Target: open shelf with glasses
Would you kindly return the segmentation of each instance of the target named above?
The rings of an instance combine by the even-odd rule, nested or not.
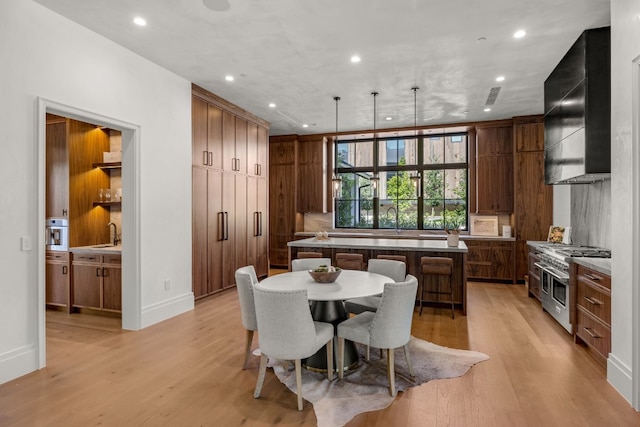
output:
[[[109,169],[119,169],[123,166],[121,162],[102,162],[100,163],[94,163],[93,166],[94,168]]]
[[[121,206],[121,201],[94,201],[93,204],[93,206],[101,206],[105,207],[116,206]]]

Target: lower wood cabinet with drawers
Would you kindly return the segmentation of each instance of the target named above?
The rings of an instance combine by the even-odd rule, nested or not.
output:
[[[606,361],[611,350],[611,280],[609,276],[587,267],[578,264],[573,266],[576,280],[576,317],[575,342],[587,345],[595,359],[602,364],[606,366]]]
[[[74,309],[88,309],[106,312],[120,313],[122,309],[122,294],[121,255],[101,254],[73,253],[72,258],[72,303]]]

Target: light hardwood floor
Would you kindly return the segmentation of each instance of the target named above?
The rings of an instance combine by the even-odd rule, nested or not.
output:
[[[0,386],[0,426],[219,426],[316,425],[312,404],[305,402],[305,411],[297,412],[295,395],[287,390],[269,370],[260,400],[252,397],[257,374],[258,358],[251,360],[249,369],[242,371],[244,331],[241,325],[236,289],[200,301],[193,311],[137,332],[120,330],[120,320],[86,315],[80,316],[53,312],[47,313],[47,367]],[[468,283],[468,317],[458,311],[453,321],[447,309],[426,308],[422,316],[414,315],[413,335],[442,345],[485,352],[491,359],[476,366],[461,378],[433,381],[399,394],[393,404],[385,410],[359,415],[348,426],[575,426],[640,426],[640,416],[606,381],[604,372],[566,332],[541,310],[539,303],[527,297],[524,286],[483,283]]]

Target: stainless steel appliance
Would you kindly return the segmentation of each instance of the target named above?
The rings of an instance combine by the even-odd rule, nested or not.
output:
[[[587,257],[610,258],[611,254],[609,250],[600,248],[580,246],[574,246],[559,244],[544,244],[539,246],[541,250],[539,263],[534,264],[540,269],[541,277],[541,301],[543,309],[549,313],[564,329],[573,334],[572,314],[573,310],[572,303],[572,291],[570,281],[570,264],[575,257]]]
[[[62,218],[48,218],[46,221],[45,240],[46,250],[57,251],[68,251],[69,247],[68,238],[68,219]]]

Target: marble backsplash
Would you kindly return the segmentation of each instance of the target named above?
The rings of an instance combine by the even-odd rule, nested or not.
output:
[[[611,180],[590,184],[572,185],[571,190],[571,215],[572,237],[573,244],[580,245],[596,246],[611,249]]]

